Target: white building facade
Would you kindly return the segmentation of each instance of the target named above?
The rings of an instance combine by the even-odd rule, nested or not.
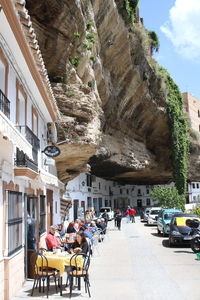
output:
[[[48,143],[48,134],[47,123],[52,124],[60,117],[47,76],[29,16],[24,6],[24,1],[1,0],[0,23],[0,218],[1,222],[0,235],[0,299],[9,300],[21,287],[25,279],[32,276],[30,257],[37,247],[42,246],[49,226],[60,222],[60,202],[61,194],[64,190],[64,185],[58,179],[54,160],[47,157],[43,152]]]
[[[105,180],[97,177],[88,173],[82,173],[77,177],[72,180],[67,184],[66,188],[72,200],[73,205],[70,211],[69,219],[73,220],[77,218],[81,218],[88,209],[93,208],[98,216],[101,207],[106,206],[111,206],[114,210],[118,209],[125,210],[129,206],[135,207],[137,211],[140,212],[141,208],[150,206],[155,205],[151,198],[151,192],[155,185],[121,185],[114,181]],[[168,185],[170,186],[174,184]]]
[[[136,208],[136,211],[140,212],[141,208],[157,205],[152,201],[151,196],[152,189],[158,186],[164,186],[162,185],[122,185],[115,182],[102,179],[88,173],[82,173],[77,177],[72,180],[67,184],[66,188],[72,200],[73,204],[69,214],[69,220],[71,221],[77,218],[83,217],[87,209],[93,208],[96,212],[98,217],[100,208],[104,206],[111,206],[114,210],[118,209],[125,210],[129,206]],[[192,182],[188,184],[188,195],[187,200],[186,209],[191,209],[195,207],[200,201],[200,182]],[[167,184],[169,185],[164,185],[170,187],[175,185],[172,183]]]

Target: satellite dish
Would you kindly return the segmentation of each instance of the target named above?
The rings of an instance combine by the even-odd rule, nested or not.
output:
[[[57,133],[57,129],[55,123],[52,122],[51,125],[51,142],[54,144],[56,144],[58,140]]]

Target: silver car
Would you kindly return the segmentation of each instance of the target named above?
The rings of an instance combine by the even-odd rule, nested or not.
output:
[[[141,219],[145,222],[147,222],[149,213],[151,209],[151,207],[147,207],[144,209],[143,216]]]

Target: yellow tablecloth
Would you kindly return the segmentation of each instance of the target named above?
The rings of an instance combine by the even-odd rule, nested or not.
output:
[[[60,271],[60,276],[63,276],[63,274],[65,270],[65,266],[69,266],[70,264],[70,260],[73,255],[74,254],[67,254],[63,256],[62,254],[55,254],[46,252],[44,255],[45,255],[48,261],[48,267],[54,268]],[[81,268],[82,268],[83,264],[83,258],[82,256],[78,256],[76,259],[78,267]],[[38,257],[37,261],[37,265],[40,267],[42,262],[40,257]],[[72,259],[72,265],[76,266],[75,265],[75,261],[76,260]],[[45,266],[44,264],[43,266]]]

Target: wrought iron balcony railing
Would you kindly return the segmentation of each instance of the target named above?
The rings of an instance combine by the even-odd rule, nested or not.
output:
[[[10,102],[3,92],[2,91],[0,88],[0,109],[10,120]]]
[[[26,167],[31,169],[36,172],[38,172],[38,165],[37,161],[34,161],[29,158],[23,151],[21,151],[17,148],[15,163],[16,166],[19,167]]]
[[[22,135],[24,135],[28,142],[32,145],[34,151],[35,150],[39,150],[40,148],[40,140],[38,138],[28,126],[24,125],[23,125],[16,126],[17,130],[18,128],[21,134],[22,132]]]

